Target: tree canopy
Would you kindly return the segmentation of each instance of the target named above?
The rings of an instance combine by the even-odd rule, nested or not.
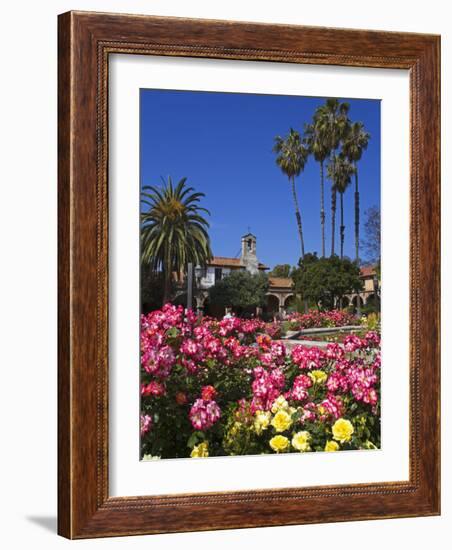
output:
[[[337,308],[337,304],[344,295],[362,290],[362,282],[360,278],[360,271],[358,266],[348,258],[342,259],[335,255],[327,258],[326,257],[318,258],[316,255],[310,254],[305,256],[304,260],[299,262],[299,267],[293,271],[292,276],[294,283],[294,290],[308,300],[316,303],[320,308],[327,309]]]
[[[268,277],[265,273],[261,273],[254,275],[245,270],[237,270],[232,272],[214,285],[209,291],[209,299],[211,303],[225,307],[243,308],[256,307],[262,307],[265,303],[269,284]]]
[[[290,276],[291,268],[290,264],[277,264],[269,274],[270,276],[277,277],[287,278]]]

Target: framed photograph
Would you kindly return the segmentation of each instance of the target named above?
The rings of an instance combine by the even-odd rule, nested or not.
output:
[[[440,252],[439,37],[431,35],[81,12],[59,15],[59,283],[59,412],[58,531],[67,539],[432,515],[440,514]]]

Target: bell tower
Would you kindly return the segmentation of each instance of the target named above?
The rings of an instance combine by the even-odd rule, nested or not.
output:
[[[258,274],[258,266],[259,264],[256,253],[256,236],[250,233],[245,234],[247,235],[242,236],[241,241],[241,262],[244,267],[252,274]]]

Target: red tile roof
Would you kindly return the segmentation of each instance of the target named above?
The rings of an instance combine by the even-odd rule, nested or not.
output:
[[[360,270],[362,278],[363,277],[373,277],[373,276],[376,272],[375,273],[375,268],[372,266],[362,266]]]
[[[209,266],[214,267],[243,267],[243,265],[240,258],[235,258],[223,257],[215,256],[208,264]],[[270,268],[261,263],[258,264],[259,269],[265,270]]]
[[[269,277],[270,288],[271,287],[277,287],[290,288],[291,290],[293,282],[291,278],[275,277]]]
[[[232,267],[237,267],[241,266],[240,259],[241,258],[237,258],[219,257],[215,256],[208,264],[210,266]]]

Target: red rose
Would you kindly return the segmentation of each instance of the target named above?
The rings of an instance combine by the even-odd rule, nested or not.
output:
[[[159,396],[164,395],[166,391],[164,385],[160,383],[155,381],[152,381],[146,385],[144,384],[141,385],[141,395],[144,396],[152,396],[150,395]]]
[[[217,393],[216,389],[213,386],[209,385],[208,386],[204,386],[201,391],[201,395],[203,400],[208,401],[212,400],[216,397]]]

